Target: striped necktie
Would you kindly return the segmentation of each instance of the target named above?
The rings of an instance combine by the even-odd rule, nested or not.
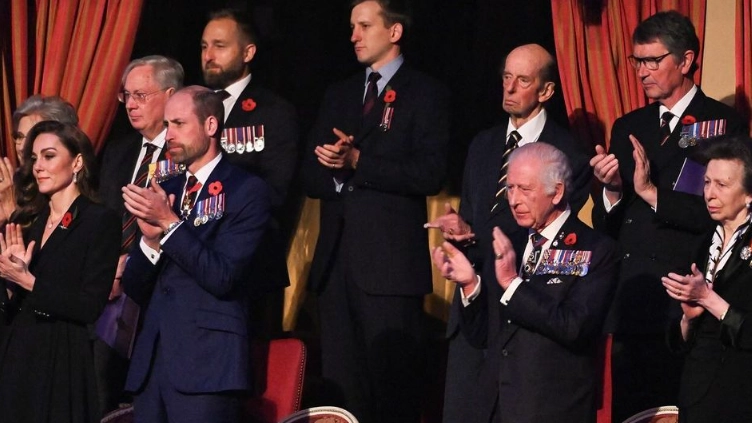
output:
[[[509,162],[509,157],[513,151],[517,148],[522,137],[517,131],[512,131],[509,136],[506,145],[506,149],[502,157],[502,164],[500,170],[500,174],[497,185],[497,188],[491,209],[492,213],[500,204],[500,203],[506,199],[506,188],[507,170]]]
[[[126,209],[123,214],[122,225],[122,231],[121,252],[126,253],[129,251],[136,237],[137,227],[136,218],[129,212]],[[149,166],[152,162],[154,153],[157,147],[153,144],[149,143],[144,143],[145,153],[137,171],[133,184],[142,187],[146,187],[149,171]]]

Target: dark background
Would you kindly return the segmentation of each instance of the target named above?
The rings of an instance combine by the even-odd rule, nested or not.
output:
[[[257,53],[251,65],[254,81],[268,87],[293,103],[298,112],[301,131],[301,153],[305,154],[306,137],[315,119],[324,90],[332,83],[362,69],[355,58],[349,38],[349,0],[287,0],[223,1],[145,0],[132,58],[153,54],[169,55],[182,63],[186,72],[186,85],[202,84],[200,68],[200,40],[209,11],[226,6],[241,6],[252,11],[260,37]],[[472,137],[480,131],[505,121],[499,72],[504,57],[514,47],[527,43],[539,43],[554,53],[554,47],[550,0],[413,0],[412,5],[413,24],[403,49],[406,59],[414,66],[444,82],[452,92],[452,131],[448,180],[446,185],[450,193],[459,193],[465,155]],[[558,91],[548,108],[553,119],[567,127],[566,114],[561,95]],[[130,129],[122,106],[110,134],[114,136]]]

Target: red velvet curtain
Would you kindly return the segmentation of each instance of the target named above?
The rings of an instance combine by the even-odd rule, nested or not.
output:
[[[736,108],[749,123],[752,129],[752,20],[752,0],[737,0],[736,17],[736,41],[735,45],[736,67],[736,89],[735,104]]]
[[[599,143],[608,145],[611,127],[615,119],[636,108],[644,106],[647,102],[634,70],[629,64],[627,58],[632,52],[631,35],[638,23],[656,12],[674,9],[688,16],[695,25],[700,40],[704,40],[705,14],[706,2],[702,0],[646,0],[638,2],[610,0],[602,1],[572,0],[551,0],[555,43],[563,94],[573,132],[584,144],[592,146]],[[700,82],[700,70],[695,74],[695,81]],[[696,63],[702,64],[701,51]]]
[[[2,39],[0,46],[2,57],[0,64],[0,116],[2,120],[2,154],[15,160],[10,137],[12,112],[24,99],[34,94],[59,95],[76,106],[81,127],[91,139],[95,148],[99,148],[108,132],[117,108],[116,94],[119,89],[121,72],[130,59],[140,16],[143,0],[56,0],[16,1],[2,2],[0,23]]]

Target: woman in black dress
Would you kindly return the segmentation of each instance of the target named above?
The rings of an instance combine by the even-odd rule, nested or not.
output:
[[[106,302],[113,280],[119,253],[121,222],[115,213],[92,202],[97,175],[92,146],[84,133],[74,125],[47,121],[39,123],[29,132],[17,192],[18,207],[0,240],[0,369],[0,423],[75,423],[98,422],[101,415],[97,399],[90,337],[87,325],[94,323]]]
[[[752,196],[752,139],[738,136],[719,140],[707,141],[709,145],[704,154],[707,161],[704,190],[704,196],[709,214],[718,224],[705,245],[699,259],[686,275],[671,273],[662,279],[664,286],[671,297],[681,302],[683,317],[670,329],[669,342],[675,350],[686,352],[679,397],[679,422],[692,423],[718,422],[731,423],[752,422],[752,319],[752,227],[750,229]]]

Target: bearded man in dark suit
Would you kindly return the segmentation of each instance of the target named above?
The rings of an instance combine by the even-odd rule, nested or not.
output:
[[[104,334],[116,327],[120,337],[132,343],[133,333],[138,325],[138,313],[132,311],[138,309],[133,301],[122,294],[121,279],[127,256],[140,234],[134,218],[125,210],[121,188],[130,183],[135,183],[145,187],[149,178],[148,168],[166,160],[165,130],[163,121],[165,104],[172,94],[183,86],[184,71],[180,63],[167,57],[154,55],[132,60],[123,71],[121,91],[117,99],[124,104],[130,123],[134,131],[107,142],[101,156],[99,196],[103,203],[123,216],[123,234],[119,264],[109,301],[96,326],[98,333]],[[128,398],[122,398],[128,364],[128,347],[115,349],[98,337],[94,342],[95,360],[99,394],[104,413],[114,409]]]
[[[568,132],[548,117],[545,106],[554,94],[557,68],[553,56],[538,44],[530,44],[516,47],[506,58],[501,73],[503,85],[503,108],[509,115],[508,122],[480,133],[473,140],[466,159],[459,213],[454,212],[447,204],[447,214],[427,223],[426,227],[440,229],[444,238],[459,246],[487,281],[493,281],[493,261],[487,259],[491,254],[491,235],[493,227],[498,226],[512,240],[517,256],[521,257],[527,238],[527,229],[517,225],[505,196],[498,194],[503,185],[499,180],[502,167],[507,154],[519,146],[535,142],[549,143],[565,153],[573,170],[573,184],[570,203],[575,215],[587,199],[590,191],[591,171],[584,151]],[[461,334],[459,329],[460,295],[458,287],[451,308],[447,331],[449,350],[445,388],[444,421],[448,423],[459,421],[472,422],[474,410],[466,407],[467,401],[473,396],[477,381],[476,377],[485,353],[471,346]],[[501,295],[498,285],[494,281],[487,286],[497,296]],[[498,302],[493,302],[488,307],[498,308]]]
[[[362,422],[391,421],[418,422],[422,376],[420,349],[423,342],[423,297],[432,291],[428,236],[422,228],[427,216],[426,197],[439,192],[445,174],[448,142],[448,92],[438,82],[404,63],[400,45],[410,20],[398,1],[355,1],[351,13],[352,41],[358,61],[367,66],[366,71],[334,85],[326,92],[304,161],[304,187],[310,197],[321,199],[320,231],[309,278],[309,288],[318,293],[324,375],[330,402],[350,408]],[[372,266],[382,264],[377,272]]]
[[[599,360],[597,355],[602,325],[616,286],[617,254],[613,241],[582,223],[567,204],[567,193],[571,183],[571,173],[566,156],[548,143],[533,143],[517,148],[510,156],[506,181],[508,205],[518,225],[527,229],[528,235],[521,267],[513,242],[497,227],[493,229],[493,280],[501,289],[501,296],[487,287],[464,254],[447,241],[433,251],[433,261],[445,277],[459,284],[462,304],[460,324],[464,337],[477,348],[488,348],[487,355],[479,370],[479,381],[465,407],[482,417],[476,421],[506,423],[557,421],[595,423]],[[501,304],[490,308],[491,303]]]
[[[224,9],[211,13],[203,32],[201,44],[201,60],[204,80],[207,86],[222,93],[225,112],[224,131],[221,138],[223,150],[230,162],[262,178],[272,189],[272,215],[263,243],[264,247],[255,257],[251,278],[257,290],[250,294],[254,305],[251,310],[253,323],[259,337],[268,338],[280,336],[282,331],[282,322],[284,287],[289,285],[286,256],[292,228],[282,226],[283,222],[293,223],[284,207],[290,185],[298,162],[297,145],[299,139],[296,112],[290,103],[253,80],[249,66],[257,51],[257,37],[249,14],[237,9]]]
[[[219,142],[223,112],[220,97],[207,88],[194,86],[179,91],[170,99],[165,108],[166,138],[172,159],[186,166],[186,174],[166,181],[160,186],[153,178],[148,189],[131,184],[122,189],[126,207],[136,218],[142,234],[141,240],[132,252],[122,277],[126,293],[144,307],[147,303],[142,329],[138,335],[125,388],[136,394],[134,404],[136,423],[192,422],[199,423],[238,423],[241,392],[249,389],[250,360],[247,282],[252,257],[260,243],[269,214],[269,189],[261,179],[234,166],[223,156]]]
[[[682,273],[688,269],[707,229],[713,226],[701,196],[673,189],[682,169],[701,146],[686,142],[689,138],[681,134],[696,124],[714,128],[712,132],[694,134],[698,138],[708,138],[724,134],[745,133],[747,129],[739,115],[729,107],[706,96],[692,81],[699,49],[699,41],[691,21],[676,11],[657,13],[639,24],[633,35],[633,53],[629,59],[651,104],[633,111],[618,119],[613,125],[609,152],[599,145],[591,162],[596,178],[605,186],[601,198],[596,199],[593,214],[593,224],[613,236],[620,243],[622,259],[618,291],[605,329],[614,333],[613,358],[613,420],[620,421],[647,408],[676,403],[682,362],[670,354],[664,339],[667,324],[682,313],[666,294],[660,278],[671,272]]]

